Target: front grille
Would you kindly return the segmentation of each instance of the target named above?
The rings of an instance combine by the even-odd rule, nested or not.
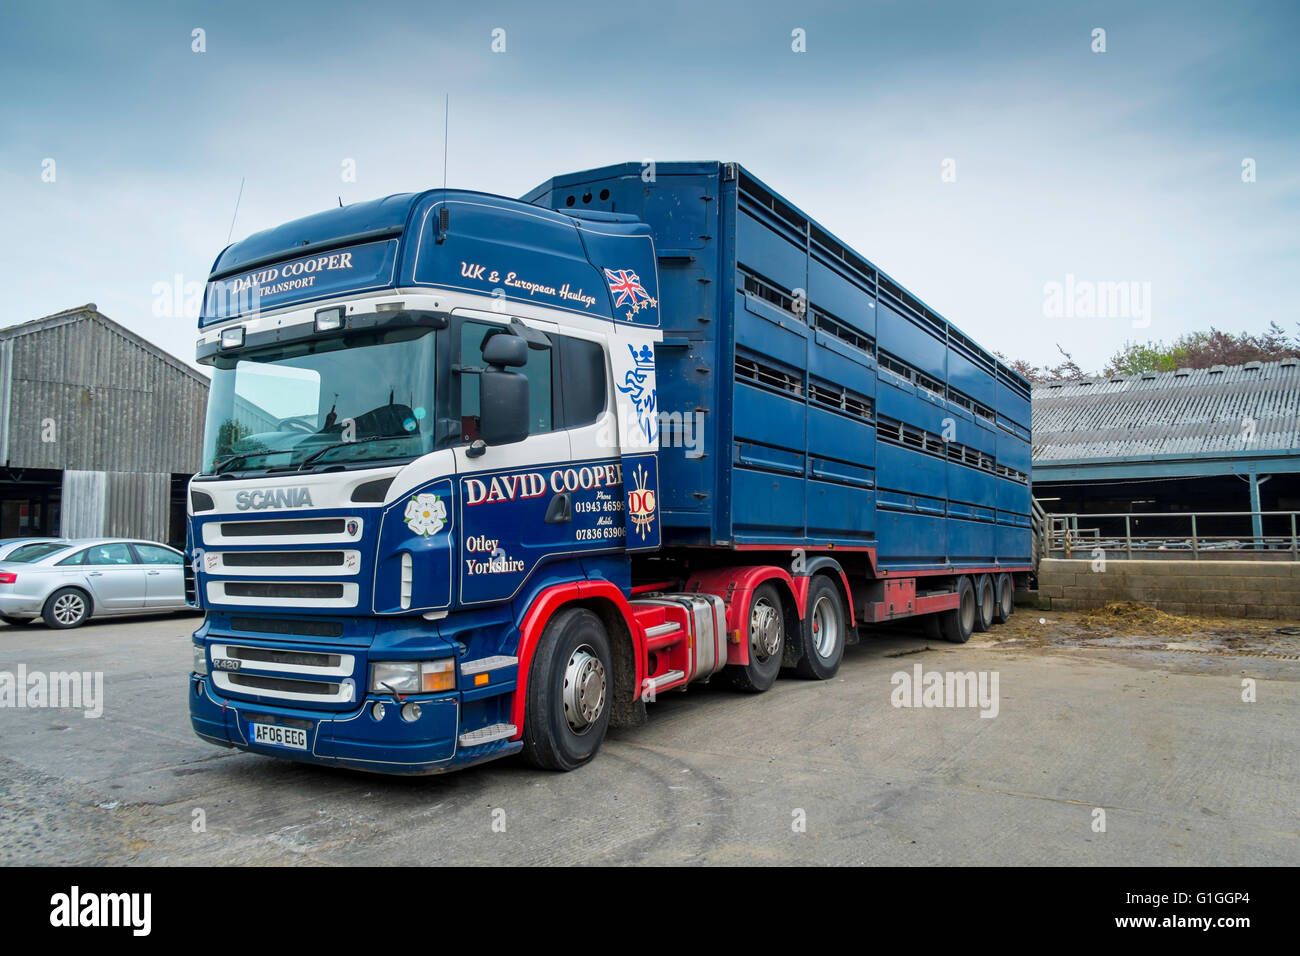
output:
[[[344,589],[342,584],[323,583],[273,582],[225,582],[224,586],[226,595],[232,597],[336,599],[343,597]]]
[[[340,622],[301,620],[270,618],[234,617],[231,621],[231,629],[235,631],[268,634],[296,635],[316,637],[339,638],[344,634],[344,625]]]
[[[339,683],[261,676],[238,673],[230,673],[223,675],[231,684],[256,690],[262,690],[274,692],[286,692],[294,694],[306,694],[324,697],[337,696],[340,687]]]
[[[288,566],[303,567],[341,567],[344,562],[344,551],[291,551],[289,552],[225,552],[221,561],[228,567],[252,567],[256,568]]]
[[[227,537],[284,536],[291,535],[335,535],[345,533],[346,521],[342,518],[309,519],[226,522],[221,525],[222,534]]]
[[[226,653],[245,662],[253,661],[271,664],[327,668],[338,668],[342,661],[342,655],[337,654],[297,651],[292,651],[246,646],[227,646]]]

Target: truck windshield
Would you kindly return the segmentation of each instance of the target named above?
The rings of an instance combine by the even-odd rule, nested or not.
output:
[[[362,336],[336,336],[269,348],[246,355],[218,356],[214,363],[204,435],[203,473],[267,472],[346,463],[410,460],[434,449],[434,331],[426,329],[402,329]]]

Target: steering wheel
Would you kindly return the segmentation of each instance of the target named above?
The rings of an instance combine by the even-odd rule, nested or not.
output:
[[[288,418],[278,421],[276,427],[280,430],[286,430],[297,431],[306,434],[315,434],[317,430],[311,425],[298,418]]]

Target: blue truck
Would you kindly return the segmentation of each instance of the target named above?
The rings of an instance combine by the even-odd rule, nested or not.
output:
[[[872,625],[914,617],[932,635],[959,643],[1007,618],[1031,571],[1029,384],[878,268],[736,163],[688,162],[610,166],[551,178],[520,199],[442,188],[331,209],[236,241],[217,256],[205,293],[196,357],[212,371],[202,470],[189,484],[189,598],[205,615],[195,634],[189,698],[193,729],[207,741],[272,756],[387,773],[437,773],[518,752],[539,767],[572,771],[594,757],[609,727],[641,724],[657,695],[715,677],[749,693],[767,690],[782,671],[823,681],[835,675],[845,649]]]

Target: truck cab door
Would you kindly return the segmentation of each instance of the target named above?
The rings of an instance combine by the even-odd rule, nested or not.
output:
[[[562,556],[573,548],[572,496],[553,484],[554,473],[569,467],[572,457],[568,433],[558,427],[557,350],[529,348],[525,366],[513,370],[528,377],[528,435],[521,441],[486,447],[473,445],[480,437],[479,393],[483,342],[492,335],[509,333],[509,317],[476,312],[453,323],[451,401],[461,420],[461,441],[455,446],[457,518],[460,530],[454,574],[463,605],[494,603],[512,598],[539,563]]]

